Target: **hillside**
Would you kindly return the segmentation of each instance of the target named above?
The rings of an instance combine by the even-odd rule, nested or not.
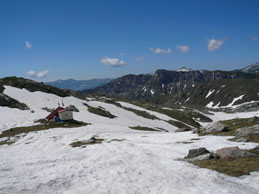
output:
[[[206,126],[212,121],[224,120],[238,118],[248,118],[259,114],[259,111],[231,114],[220,112],[200,113],[196,110],[178,109],[159,109],[150,104],[147,110],[142,104],[138,106],[122,101],[117,101],[103,97],[91,98],[84,100],[69,96],[63,97],[50,93],[39,91],[32,91],[11,86],[4,85],[4,94],[28,106],[31,110],[22,110],[0,106],[0,153],[1,157],[0,164],[1,180],[0,193],[108,193],[123,193],[129,189],[137,193],[158,193],[162,189],[168,193],[208,193],[215,192],[226,193],[230,192],[255,194],[258,190],[258,185],[254,184],[259,177],[254,174],[240,178],[230,177],[218,172],[203,168],[199,168],[181,159],[185,157],[189,149],[196,147],[207,147],[211,152],[224,147],[237,146],[244,149],[250,149],[255,147],[256,143],[229,141],[227,136],[200,136],[190,131],[179,133],[174,133],[179,127],[188,126],[195,131],[195,122],[202,126]],[[85,124],[81,126],[69,126],[65,123],[43,125],[43,120],[49,113],[43,107],[54,108],[63,100],[64,106],[73,105],[80,111],[74,113],[74,119]],[[191,186],[186,188],[186,184],[195,185],[195,188]]]
[[[103,79],[99,79],[83,80],[76,80],[72,79],[64,80],[59,80],[51,82],[45,82],[45,84],[49,85],[54,86],[61,89],[68,89],[76,91],[81,90],[90,89],[94,88],[99,87],[108,83],[108,82],[112,80],[113,79],[107,78]]]
[[[140,100],[168,106],[172,106],[181,104],[195,106],[205,106],[213,102],[213,105],[224,106],[231,104],[234,99],[243,95],[242,99],[235,102],[232,105],[253,101],[259,101],[259,75],[251,73],[246,73],[238,71],[232,71],[228,72],[222,71],[206,71],[202,72],[198,71],[178,71],[158,70],[152,75],[147,74],[137,75],[127,75],[114,80],[103,86],[95,89],[82,91],[84,92],[81,93],[88,94],[98,93],[113,96],[125,97],[129,99],[136,99]],[[210,91],[212,93],[208,95]]]
[[[16,87],[22,89],[26,89],[32,92],[41,91],[41,92],[50,93],[63,97],[69,96],[74,93],[71,91],[65,91],[52,86],[47,85],[35,81],[22,78],[14,77],[8,77],[0,79],[0,106],[6,106],[12,108],[17,108],[22,110],[29,109],[27,105],[18,101],[4,93],[5,88],[4,85],[7,86],[11,86]]]

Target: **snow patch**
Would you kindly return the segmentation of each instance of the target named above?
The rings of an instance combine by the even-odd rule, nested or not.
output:
[[[212,101],[210,102],[206,105],[206,107],[211,108],[212,108],[214,103]]]
[[[238,97],[234,98],[232,102],[225,107],[232,107],[236,101],[241,100],[245,95],[245,94]]]
[[[206,100],[215,90],[209,90],[209,91],[206,97],[205,96]]]

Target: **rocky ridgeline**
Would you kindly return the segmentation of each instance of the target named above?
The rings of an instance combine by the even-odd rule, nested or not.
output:
[[[244,97],[236,102],[239,104],[252,101],[259,101],[259,74],[247,73],[239,71],[179,71],[157,70],[154,74],[128,75],[115,79],[103,86],[90,90],[81,91],[85,94],[99,93],[114,96],[125,97],[131,99],[138,99],[166,106],[180,105],[195,106],[205,106],[211,102],[215,105],[226,106],[232,102],[234,98],[244,95]],[[252,109],[255,107],[246,107],[244,106],[237,111],[242,111],[248,109]],[[210,91],[214,91],[208,96],[207,96]]]

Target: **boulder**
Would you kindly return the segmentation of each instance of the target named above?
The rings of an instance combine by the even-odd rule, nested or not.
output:
[[[259,126],[258,124],[250,127],[246,127],[240,128],[236,130],[236,136],[237,138],[249,136],[247,135],[252,134],[259,134]]]
[[[73,105],[69,105],[66,109],[70,111],[77,112],[79,112],[79,110]]]
[[[237,147],[226,147],[228,148],[223,148],[216,151],[216,153],[220,158],[225,159],[234,159],[240,157],[251,157],[256,156],[256,155],[245,150],[240,149]]]
[[[191,162],[199,160],[209,160],[214,158],[213,154],[209,153],[201,155],[191,158],[186,158],[187,161]]]
[[[226,130],[226,126],[222,123],[218,121],[213,123],[212,123],[207,126],[204,130],[204,132],[209,133],[213,132],[217,132]]]
[[[249,140],[249,138],[244,137],[240,137],[239,139],[238,137],[236,141],[239,142],[248,142]]]
[[[192,158],[206,154],[207,154],[211,153],[205,148],[200,148],[196,149],[193,149],[189,150],[189,152],[186,158]]]

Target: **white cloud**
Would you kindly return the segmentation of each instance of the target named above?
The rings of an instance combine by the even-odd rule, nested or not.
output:
[[[217,40],[213,38],[209,40],[208,41],[207,49],[210,51],[214,51],[217,50],[223,45],[224,41],[225,40]]]
[[[37,72],[33,70],[31,70],[27,72],[28,75],[32,77],[43,78],[47,76],[50,72],[49,70],[44,70],[40,72]]]
[[[35,76],[36,74],[36,72],[32,70],[31,70],[26,73],[30,76]]]
[[[32,48],[32,46],[30,42],[28,41],[25,42],[27,48],[30,49]]]
[[[45,75],[47,75],[51,72],[48,70],[44,70],[42,71],[37,73],[36,76],[39,78],[43,78],[47,76]]]
[[[188,53],[189,51],[189,46],[185,45],[178,45],[176,46],[181,52],[182,53]]]
[[[127,63],[125,62],[124,61],[117,58],[116,58],[105,57],[101,59],[101,63],[102,63],[109,66],[114,67],[120,67],[125,65]]]
[[[155,54],[171,54],[172,53],[172,49],[171,48],[163,49],[159,48],[153,49],[155,48],[149,48],[149,50],[153,52]]]
[[[134,60],[137,61],[143,61],[146,57],[147,56],[143,56],[141,57],[135,57]]]

